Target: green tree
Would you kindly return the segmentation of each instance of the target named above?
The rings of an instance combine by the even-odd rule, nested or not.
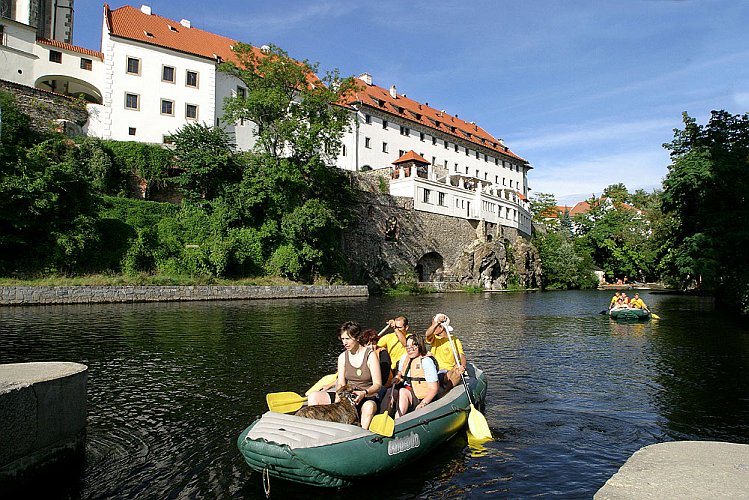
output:
[[[213,127],[203,124],[187,124],[171,136],[174,146],[174,154],[177,166],[182,171],[174,180],[186,198],[193,201],[202,199],[209,200],[216,198],[223,192],[226,185],[238,182],[241,177],[241,171],[233,155],[234,145],[226,131],[218,127]]]
[[[273,45],[262,51],[245,43],[238,43],[233,47],[237,62],[224,62],[219,69],[240,79],[247,88],[246,95],[227,98],[224,107],[225,116],[229,121],[250,120],[256,125],[257,149],[275,158],[288,157],[301,165],[318,156],[326,162],[332,161],[340,151],[342,133],[350,126],[350,112],[339,104],[354,86],[353,78],[342,79],[337,71],[327,72],[321,80],[316,75],[319,66],[305,61],[300,62],[289,58],[286,52]]]
[[[610,185],[604,189],[602,196],[611,199],[616,202],[621,203],[626,203],[630,201],[630,195],[627,188],[625,184],[620,183]]]
[[[549,193],[542,193],[538,192],[530,197],[530,203],[533,222],[545,222],[545,219],[549,217],[557,217],[557,202],[555,196]]]
[[[621,203],[604,198],[592,198],[588,200],[591,209],[586,213],[575,216],[576,231],[580,238],[580,245],[588,250],[595,264],[603,270],[609,278],[649,279],[652,275],[653,255],[647,243],[649,231],[649,224],[646,218],[633,209],[623,206]]]
[[[749,310],[749,269],[745,263],[746,248],[749,243],[749,204],[747,200],[749,189],[749,115],[732,115],[724,111],[713,111],[709,122],[703,127],[687,114],[683,114],[684,130],[675,130],[673,142],[663,145],[671,151],[671,164],[664,183],[663,210],[670,219],[670,234],[663,246],[663,271],[686,286],[694,286],[715,291],[720,303],[733,309],[745,312]]]
[[[570,233],[560,227],[559,229],[551,229],[543,233],[537,233],[534,237],[534,245],[538,248],[542,265],[542,288],[547,289],[591,288],[597,285],[597,281],[593,273],[593,263],[586,249],[577,247],[573,238]]]

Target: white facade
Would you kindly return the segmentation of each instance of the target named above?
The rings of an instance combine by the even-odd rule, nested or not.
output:
[[[103,91],[103,101],[98,122],[88,127],[91,134],[102,138],[126,141],[130,140],[153,143],[164,143],[169,136],[187,123],[196,122],[214,123],[216,115],[216,62],[199,57],[112,36],[105,29],[102,35],[102,45],[105,61]]]
[[[403,112],[397,115],[369,105],[361,99],[354,106],[352,129],[344,135],[342,150],[336,163],[339,168],[350,170],[371,170],[388,169],[388,175],[394,177],[390,183],[392,195],[413,198],[416,209],[450,216],[480,220],[515,228],[526,234],[531,234],[531,217],[528,196],[527,172],[531,167],[523,160],[512,154],[503,154],[495,149],[442,132],[410,118],[414,113]],[[392,163],[409,151],[414,151],[430,163],[427,178],[419,177],[415,170],[406,176],[403,170],[394,169]],[[418,110],[426,114],[430,109],[445,122],[470,129],[474,125],[459,121],[443,112],[437,112],[425,105],[418,104]],[[397,107],[399,96],[393,87],[384,96]],[[368,88],[379,89],[378,97],[384,93],[381,88],[372,86],[370,75],[363,75],[367,88],[362,92],[368,95]]]

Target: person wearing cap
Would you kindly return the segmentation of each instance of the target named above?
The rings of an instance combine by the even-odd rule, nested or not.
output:
[[[466,358],[460,341],[455,335],[449,334],[458,356],[460,363],[456,364],[455,356],[452,349],[448,335],[448,329],[451,333],[453,329],[449,324],[449,318],[444,313],[439,313],[433,317],[432,323],[425,333],[426,339],[431,346],[431,351],[439,365],[440,389],[441,394],[448,391],[456,385],[460,384],[462,375],[465,371],[466,367]]]

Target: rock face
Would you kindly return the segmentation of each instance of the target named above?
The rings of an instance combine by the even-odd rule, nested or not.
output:
[[[363,182],[359,182],[358,202],[354,208],[356,221],[344,237],[343,250],[349,264],[352,282],[367,284],[375,289],[399,283],[430,282],[439,283],[442,288],[460,288],[464,286],[473,286],[497,290],[515,287],[530,288],[539,287],[541,280],[541,267],[538,252],[525,237],[512,228],[413,210],[413,199],[395,197],[381,193],[386,179],[380,180],[373,171]]]

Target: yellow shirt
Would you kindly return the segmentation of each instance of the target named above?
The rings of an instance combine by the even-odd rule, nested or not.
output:
[[[640,299],[633,299],[630,303],[630,307],[643,309],[645,306],[644,300]]]
[[[392,369],[396,369],[398,362],[406,353],[405,347],[403,346],[395,333],[389,333],[379,339],[377,345],[381,347],[385,347],[392,361],[391,366]]]
[[[456,364],[455,357],[447,337],[441,338],[435,336],[431,344],[431,351],[439,363],[439,370],[451,370]],[[463,352],[462,344],[456,336],[451,335],[459,357]]]

